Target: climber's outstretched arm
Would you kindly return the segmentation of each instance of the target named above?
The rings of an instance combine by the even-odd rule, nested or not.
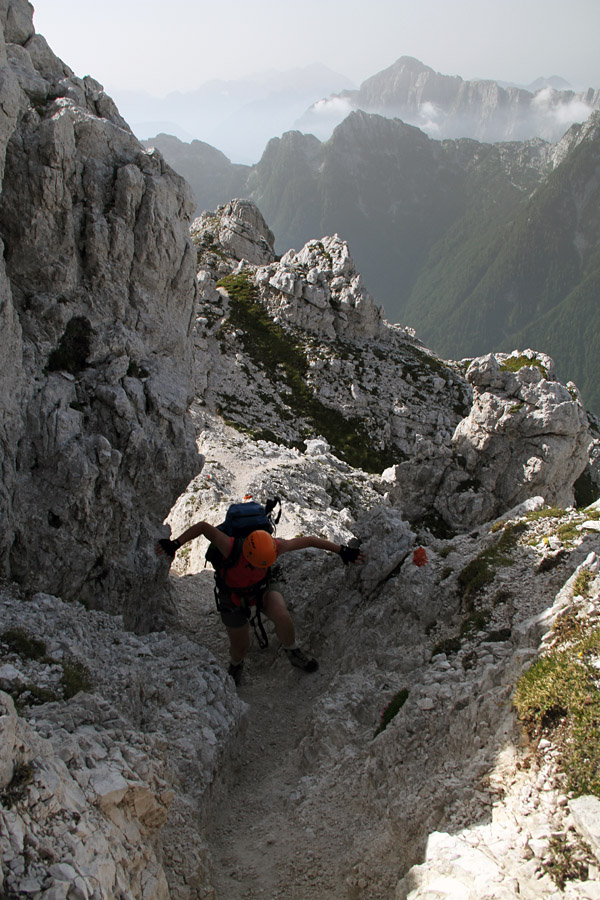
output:
[[[311,535],[289,539],[282,539],[278,540],[279,555],[301,549],[314,548],[323,550],[339,554],[346,565],[350,562],[360,563],[364,562],[364,557],[359,548],[352,548],[315,536]]]

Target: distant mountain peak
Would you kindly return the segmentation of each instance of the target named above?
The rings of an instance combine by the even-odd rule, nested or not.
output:
[[[297,127],[315,134],[322,140],[327,140],[335,126],[354,109],[402,120],[420,128],[433,138],[470,138],[486,142],[527,140],[538,137],[551,142],[557,142],[572,123],[586,120],[593,108],[600,108],[600,90],[591,90],[579,95],[568,89],[568,83],[558,76],[539,79],[527,88],[488,79],[464,80],[461,76],[440,74],[414,57],[402,56],[390,66],[365,80],[358,91],[333,95],[314,104],[296,123]]]

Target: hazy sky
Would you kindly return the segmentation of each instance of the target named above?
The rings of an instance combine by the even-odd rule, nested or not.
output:
[[[561,75],[576,88],[600,87],[600,0],[341,0],[130,0],[34,0],[34,25],[54,50],[79,76],[91,74],[108,90],[142,90],[159,97],[173,90],[191,90],[213,78],[240,78],[268,68],[285,69],[321,62],[358,83],[407,54],[445,74],[529,83],[539,76]]]

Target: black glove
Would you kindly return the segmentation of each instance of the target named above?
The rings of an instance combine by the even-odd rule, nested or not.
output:
[[[178,540],[160,539],[157,543],[163,550],[165,555],[169,557],[170,559],[174,559],[176,551],[180,548],[180,544]]]
[[[361,550],[357,547],[350,547],[342,544],[339,554],[345,566],[356,561]]]

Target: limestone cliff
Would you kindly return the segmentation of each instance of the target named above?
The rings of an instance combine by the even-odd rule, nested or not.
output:
[[[177,494],[199,467],[187,414],[190,391],[191,354],[189,336],[195,308],[194,256],[188,234],[188,218],[194,206],[186,183],[165,164],[159,153],[145,152],[97,81],[77,78],[33,29],[31,5],[24,0],[6,0],[0,6],[0,73],[3,102],[0,112],[0,156],[1,320],[3,355],[0,396],[3,412],[0,428],[0,546],[2,573],[33,589],[42,588],[113,612],[124,611],[128,622],[143,627],[160,620],[163,588],[150,548],[150,539]]]

